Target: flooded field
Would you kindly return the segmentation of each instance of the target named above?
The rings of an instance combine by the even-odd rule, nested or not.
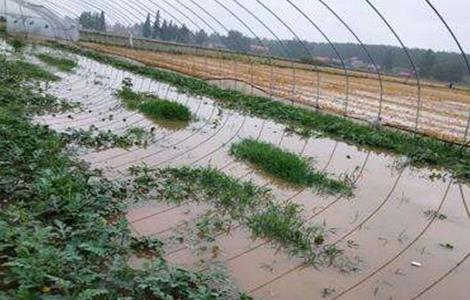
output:
[[[248,85],[254,88],[243,88],[246,92],[262,93],[320,109],[372,122],[380,118],[383,124],[414,131],[416,127],[419,132],[443,139],[462,143],[468,122],[468,112],[470,107],[469,90],[451,89],[444,83],[422,81],[419,87],[415,78],[399,78],[382,75],[380,81],[377,74],[361,73],[348,70],[348,76],[340,69],[321,67],[317,69],[309,65],[282,66],[223,59],[184,54],[177,54],[137,50],[114,46],[90,43],[82,43],[84,47],[127,57],[149,65],[168,69],[207,80],[238,80],[242,87]]]
[[[53,95],[81,104],[81,111],[38,117],[37,121],[59,131],[74,128],[88,129],[92,125],[101,130],[122,133],[132,126],[155,131],[154,142],[146,147],[88,152],[81,157],[93,167],[101,169],[111,178],[123,178],[131,166],[144,164],[150,167],[181,166],[211,166],[233,177],[269,188],[276,199],[302,205],[304,218],[311,224],[322,224],[327,228],[326,243],[335,245],[343,251],[344,263],[336,267],[320,266],[316,268],[306,267],[302,260],[273,247],[268,240],[254,240],[244,226],[236,225],[228,232],[217,234],[212,242],[198,243],[198,239],[190,236],[197,219],[210,209],[210,205],[188,202],[172,205],[150,201],[137,205],[128,212],[127,218],[134,233],[140,236],[157,236],[166,242],[166,256],[170,262],[192,269],[205,270],[215,267],[226,269],[241,289],[259,299],[464,299],[470,290],[467,280],[470,275],[470,239],[467,234],[470,227],[470,186],[454,181],[449,174],[429,169],[418,169],[402,163],[402,158],[357,148],[342,142],[326,138],[303,138],[291,133],[282,125],[221,108],[212,99],[179,93],[174,87],[104,65],[83,57],[74,56],[80,66],[72,73],[56,73],[63,79],[47,89]],[[229,153],[230,146],[245,138],[257,139],[312,159],[316,169],[325,171],[331,178],[348,179],[354,184],[354,197],[322,196],[310,188],[293,188],[234,158]],[[145,92],[186,105],[195,117],[190,123],[184,126],[170,122],[154,123],[138,112],[126,110],[116,95],[124,78],[130,78],[136,91]],[[461,137],[469,102],[463,93],[457,93],[452,102],[444,102],[445,95],[428,97],[423,114],[422,129],[444,137]],[[405,119],[389,118],[414,101],[410,87],[401,98],[390,94],[384,112],[384,120],[408,127],[413,113],[402,113]],[[364,104],[351,105],[350,114],[364,105],[368,107],[377,99],[366,96],[375,92],[355,90],[357,100],[361,94]],[[173,68],[164,58],[155,54],[140,61]],[[340,97],[342,92],[333,90],[323,97]],[[126,57],[137,58],[137,53],[126,51]],[[106,52],[118,52],[122,50],[107,48]],[[183,242],[173,241],[179,236],[184,236]],[[186,64],[173,66],[187,69]],[[366,87],[368,82],[356,82]]]

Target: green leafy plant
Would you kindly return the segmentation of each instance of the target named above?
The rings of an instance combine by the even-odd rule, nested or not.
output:
[[[26,62],[22,60],[7,60],[5,56],[0,55],[0,62],[2,65],[2,72],[0,72],[0,78],[5,84],[9,83],[16,84],[25,80],[56,81],[60,78],[56,76],[36,65]]]
[[[0,246],[0,299],[217,299],[240,298],[246,297],[229,287],[226,280],[223,285],[214,285],[221,282],[219,274],[191,272],[169,265],[160,254],[158,239],[142,239],[133,237],[124,216],[129,202],[135,197],[122,182],[106,180],[98,170],[92,171],[83,162],[64,151],[69,141],[60,134],[44,126],[31,124],[31,113],[43,112],[60,107],[60,101],[52,96],[46,96],[31,83],[38,75],[22,67],[20,63],[0,59],[0,152]],[[152,259],[141,268],[130,268],[129,263],[130,258],[138,255],[148,250]]]
[[[163,243],[157,238],[155,237],[147,237],[137,238],[133,237],[132,240],[130,247],[134,250],[138,252],[141,256],[156,257],[161,256],[162,252]]]
[[[245,139],[231,146],[231,154],[239,159],[247,161],[273,176],[295,185],[307,187],[314,187],[320,191],[332,194],[338,193],[348,195],[352,195],[352,187],[341,181],[330,179],[323,173],[315,171],[311,166],[311,161],[291,152],[285,151],[271,144],[250,139]]]

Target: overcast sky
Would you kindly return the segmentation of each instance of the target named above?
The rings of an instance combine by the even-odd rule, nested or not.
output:
[[[294,38],[294,35],[287,27],[302,39],[322,42],[327,41],[315,27],[286,0],[30,0],[42,4],[63,15],[79,15],[82,10],[105,10],[109,22],[125,24],[130,24],[143,19],[148,12],[153,13],[160,8],[165,18],[184,23],[193,29],[202,28],[209,32],[214,29],[221,33],[225,32],[224,27],[241,31],[253,37],[253,33],[260,37],[274,38],[273,33],[280,38]],[[437,50],[457,50],[456,45],[443,25],[424,0],[370,0],[389,21],[407,47],[431,48]],[[333,8],[366,44],[386,44],[399,45],[397,41],[390,31],[371,8],[365,0],[323,0]],[[307,15],[333,42],[357,42],[345,27],[317,0],[289,0]],[[431,0],[455,32],[466,51],[470,53],[470,0]],[[269,30],[241,7],[235,1],[244,6],[265,23]],[[284,25],[257,1],[261,2],[288,25]],[[240,21],[220,5],[217,1],[242,20],[247,26],[243,25]],[[220,24],[205,13],[195,2],[201,6],[221,23]],[[196,17],[193,12],[203,18],[205,22]],[[0,0],[4,2],[13,0]]]

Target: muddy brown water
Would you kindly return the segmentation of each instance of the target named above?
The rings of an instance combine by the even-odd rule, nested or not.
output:
[[[101,152],[90,152],[82,157],[94,167],[104,169],[106,174],[114,179],[124,175],[128,167],[144,163],[155,167],[188,165],[215,167],[232,176],[268,187],[279,201],[287,200],[304,206],[304,217],[310,224],[323,224],[335,230],[327,235],[327,242],[338,245],[360,270],[355,272],[343,272],[336,268],[304,268],[300,260],[274,248],[265,240],[252,240],[248,231],[238,225],[228,234],[220,235],[207,249],[219,249],[216,256],[211,250],[202,253],[194,250],[194,245],[182,244],[170,245],[167,250],[169,260],[186,268],[203,269],[212,264],[221,264],[241,288],[260,299],[391,299],[466,299],[470,291],[468,280],[470,273],[470,230],[470,187],[453,182],[447,173],[444,179],[432,180],[429,176],[435,171],[410,167],[396,168],[400,158],[364,150],[326,138],[303,139],[286,133],[284,126],[269,121],[242,115],[234,111],[219,109],[211,99],[180,94],[173,87],[77,56],[80,67],[71,74],[58,73],[63,79],[51,86],[49,92],[65,99],[82,103],[84,111],[40,117],[36,120],[58,130],[69,128],[87,128],[93,124],[100,129],[123,133],[129,127],[156,128],[155,142],[144,149],[137,148],[129,150],[113,149]],[[339,197],[318,195],[312,189],[294,189],[279,182],[241,162],[233,160],[228,151],[231,144],[247,137],[260,139],[313,159],[315,167],[328,173],[334,178],[350,177],[357,182],[353,197],[349,199]],[[127,216],[133,231],[139,235],[156,235],[164,239],[171,237],[209,209],[206,205],[187,203],[178,206],[149,202],[130,209]],[[114,94],[125,77],[132,78],[135,90],[147,92],[187,105],[197,118],[184,128],[174,128],[152,122],[138,113],[125,110]],[[444,220],[426,217],[425,211],[434,211],[447,216]],[[447,243],[452,244],[453,250],[442,246]],[[412,262],[419,262],[421,267],[412,266]]]

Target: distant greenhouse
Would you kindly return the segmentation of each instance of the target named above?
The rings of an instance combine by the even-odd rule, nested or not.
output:
[[[78,26],[75,21],[69,18],[62,18],[43,6],[23,1],[11,0],[7,0],[6,5],[0,5],[0,18],[3,18],[6,23],[7,33],[15,35],[23,35],[28,38],[49,39],[58,39],[76,41],[79,39],[79,35]]]

